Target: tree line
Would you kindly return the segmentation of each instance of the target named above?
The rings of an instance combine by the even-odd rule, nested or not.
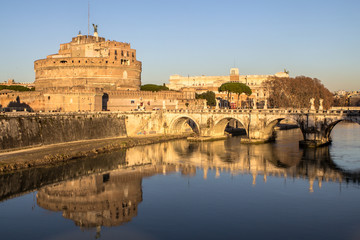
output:
[[[332,106],[333,102],[333,94],[323,85],[319,79],[302,76],[300,76],[293,78],[280,78],[276,77],[269,81],[265,82],[264,86],[268,93],[268,97],[270,106],[277,107],[305,108],[310,108],[310,99],[313,98],[315,99],[315,107],[318,108],[319,106],[319,100],[323,98],[323,105],[324,109],[328,109]]]
[[[323,98],[323,105],[324,109],[329,109],[334,103],[334,98],[332,93],[323,85],[319,79],[302,76],[298,76],[293,78],[283,78],[275,77],[263,83],[263,86],[267,96],[269,106],[276,108],[310,108],[310,99],[314,98],[315,107],[319,108],[319,100]],[[228,101],[230,99],[232,94],[236,94],[239,102],[240,95],[243,93],[249,96],[253,93],[250,87],[243,83],[233,82],[228,82],[221,85],[218,89],[219,92],[226,92]],[[200,94],[196,94],[196,99],[206,99],[208,106],[216,106],[215,93],[211,91],[208,91]],[[141,90],[146,91],[154,91],[169,90],[166,86],[151,84],[148,84],[141,86]]]
[[[0,85],[0,90],[6,89],[16,91],[33,91],[35,90],[34,86],[33,88],[28,88],[23,86],[17,85],[10,85],[12,86],[4,85]]]

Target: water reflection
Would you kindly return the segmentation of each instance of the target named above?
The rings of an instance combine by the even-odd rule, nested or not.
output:
[[[115,169],[82,177],[43,187],[37,192],[37,204],[41,207],[53,211],[61,211],[63,216],[74,221],[76,225],[82,228],[96,228],[99,234],[102,226],[116,226],[127,222],[137,215],[138,206],[142,201],[142,178],[150,176],[177,172],[190,177],[195,175],[200,168],[204,179],[208,179],[208,171],[216,172],[215,177],[219,178],[224,171],[233,175],[244,174],[251,174],[253,179],[252,184],[255,185],[259,178],[266,182],[268,177],[276,177],[298,179],[298,178],[307,179],[309,183],[309,191],[313,193],[315,181],[321,189],[323,181],[359,183],[359,173],[341,170],[331,159],[329,148],[311,149],[302,150],[295,145],[288,145],[287,141],[274,144],[256,145],[240,145],[238,138],[232,138],[227,140],[207,143],[190,143],[186,141],[177,141],[133,148],[127,151],[121,164],[116,165]],[[116,159],[117,153],[113,153],[111,158]]]
[[[0,184],[0,200],[9,199],[38,189],[36,197],[38,206],[49,211],[61,212],[63,217],[71,220],[82,229],[96,229],[98,238],[102,227],[109,227],[118,226],[128,222],[138,215],[138,206],[143,200],[143,194],[142,187],[144,178],[160,174],[165,175],[175,173],[189,178],[200,174],[203,182],[212,177],[219,178],[238,175],[249,175],[252,179],[251,184],[255,186],[259,181],[266,182],[271,178],[280,178],[307,181],[309,185],[304,187],[308,192],[314,192],[314,185],[318,185],[320,190],[324,181],[336,184],[359,184],[360,176],[358,170],[345,169],[332,159],[331,148],[327,147],[315,149],[300,149],[297,144],[302,134],[297,130],[279,132],[278,140],[274,143],[258,145],[248,145],[240,144],[240,138],[232,138],[222,141],[200,143],[188,142],[184,140],[132,148],[125,151],[103,154],[96,157],[52,167],[40,168],[0,175],[0,181],[7,184]],[[268,182],[267,187],[274,187]]]
[[[0,201],[19,196],[38,189],[47,185],[92,174],[107,171],[118,168],[120,166],[124,165],[126,160],[125,156],[126,152],[124,151],[118,151],[116,154],[112,153],[103,154],[98,156],[74,161],[64,164],[36,168],[32,168],[20,171],[11,172],[3,174],[0,174],[0,182],[2,183],[0,186]]]
[[[107,173],[88,176],[54,185],[45,187],[38,191],[37,196],[37,204],[41,207],[51,211],[61,211],[63,216],[74,221],[76,225],[84,229],[91,228],[95,228],[100,231],[101,226],[111,227],[120,225],[129,221],[137,214],[138,205],[142,200],[142,191],[141,182],[144,177],[151,176],[162,172],[162,168],[145,166],[134,169],[118,169]]]

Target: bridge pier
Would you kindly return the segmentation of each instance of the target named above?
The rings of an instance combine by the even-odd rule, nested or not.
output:
[[[268,131],[263,128],[264,129],[253,128],[249,128],[248,133],[248,137],[246,138],[241,138],[241,141],[242,143],[257,144],[270,142],[275,140],[275,133],[272,131]]]
[[[267,123],[267,117],[256,114],[253,114],[255,115],[249,115],[248,122],[246,123],[247,129],[247,138],[242,138],[241,141],[243,143],[250,143],[257,144],[269,142],[275,140],[275,136],[274,127],[280,120],[277,120],[268,124]]]
[[[313,148],[325,146],[330,144],[331,143],[331,139],[329,135],[328,137],[323,133],[315,129],[315,132],[314,130],[310,131],[310,132],[306,130],[302,130],[303,136],[304,136],[304,140],[299,141],[299,145],[302,147],[308,147]]]
[[[328,121],[325,115],[315,115],[313,111],[303,116],[299,122],[299,125],[303,135],[304,139],[299,142],[300,147],[308,147],[313,148],[325,146],[331,143],[330,133],[332,129],[336,124],[337,122]]]
[[[331,140],[322,139],[320,140],[310,140],[306,139],[308,140],[303,140],[299,141],[299,145],[302,147],[315,148],[329,145],[331,142]]]

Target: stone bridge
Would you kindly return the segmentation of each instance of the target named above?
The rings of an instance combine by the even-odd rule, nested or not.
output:
[[[247,137],[242,138],[242,142],[259,143],[275,140],[274,128],[280,121],[286,119],[298,125],[303,134],[303,139],[300,143],[304,146],[317,147],[331,142],[330,134],[335,125],[342,121],[350,121],[360,124],[360,110],[329,110],[325,111],[302,109],[241,109],[231,110],[227,109],[211,110],[164,110],[155,111],[109,112],[41,113],[29,113],[21,112],[0,114],[0,149],[9,149],[82,140],[158,134],[163,135],[193,135],[192,139],[201,141],[226,138],[225,128],[229,123],[237,122],[239,126],[245,129]]]
[[[211,140],[225,137],[225,129],[230,121],[238,121],[246,131],[247,137],[243,139],[244,142],[255,143],[261,143],[273,140],[275,139],[274,128],[280,121],[286,119],[298,125],[304,137],[300,144],[304,146],[316,147],[325,145],[331,142],[330,134],[335,125],[342,121],[350,121],[360,124],[360,110],[321,110],[295,109],[237,109],[231,110],[227,109],[209,110],[204,109],[195,111],[187,110],[161,110],[154,112],[142,112],[126,114],[126,126],[128,135],[149,134],[153,133],[168,134],[177,134],[188,133],[192,130],[196,135],[195,140]]]

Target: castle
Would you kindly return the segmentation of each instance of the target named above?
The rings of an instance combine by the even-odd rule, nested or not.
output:
[[[46,59],[41,59],[34,62],[35,78],[35,82],[36,90],[42,91],[63,88],[85,86],[89,88],[100,88],[106,90],[139,90],[141,83],[141,62],[136,59],[136,50],[130,48],[130,44],[120,42],[105,40],[105,38],[94,36],[84,36],[80,34],[76,37],[74,37],[70,43],[61,44],[58,54],[49,55]]]
[[[20,106],[28,110],[39,111],[108,111],[147,110],[165,108],[173,109],[180,108],[187,108],[187,106],[199,106],[199,104],[190,104],[199,101],[203,107],[202,100],[195,100],[195,93],[187,91],[168,91],[154,92],[140,91],[142,63],[136,59],[136,50],[131,48],[129,43],[106,40],[98,35],[96,26],[94,26],[94,36],[79,34],[68,43],[61,44],[58,53],[49,55],[44,59],[34,61],[35,79],[35,92],[16,92],[9,90],[0,91],[0,103],[2,107]],[[13,107],[12,110],[22,110]]]

